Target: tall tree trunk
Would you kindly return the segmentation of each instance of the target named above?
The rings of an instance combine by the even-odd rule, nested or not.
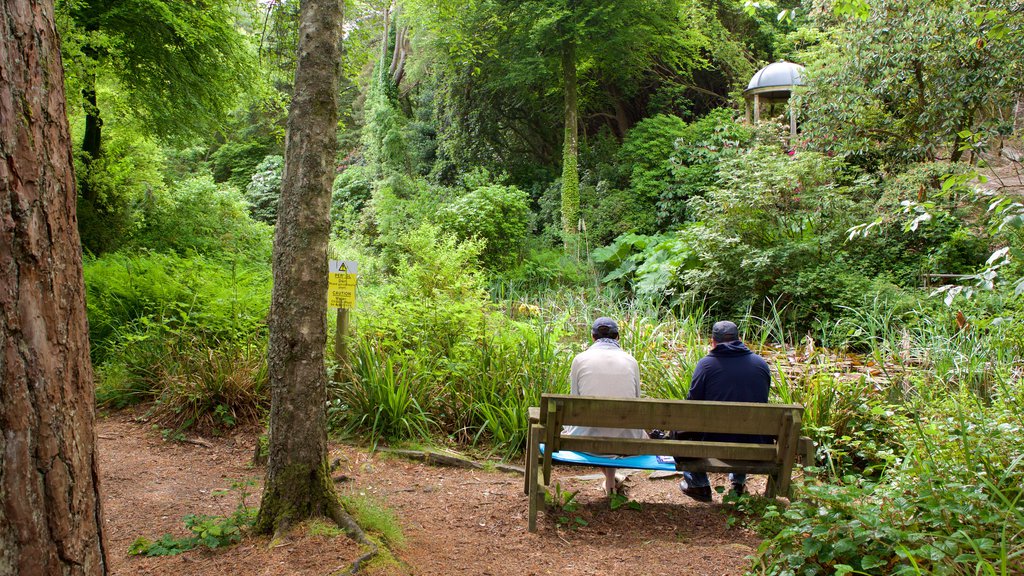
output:
[[[327,250],[329,231],[330,193],[334,171],[340,71],[342,6],[341,0],[301,0],[298,59],[293,100],[289,112],[285,149],[285,163],[274,243],[272,300],[269,321],[268,367],[272,393],[268,464],[262,500],[256,523],[257,530],[262,533],[281,532],[293,523],[312,516],[328,516],[338,520],[343,513],[329,476],[325,408],[327,379],[324,358],[326,343],[326,297],[328,278]]]
[[[578,160],[577,75],[575,42],[571,37],[563,42],[562,57],[562,66],[564,89],[564,129],[562,185],[562,217],[564,246],[567,252],[575,254],[578,243],[578,227],[580,211]]]
[[[0,0],[0,146],[0,412],[0,571],[0,575],[93,575],[106,573],[95,445],[93,372],[90,362],[80,247],[75,214],[76,193],[61,60],[55,27],[52,0]]]

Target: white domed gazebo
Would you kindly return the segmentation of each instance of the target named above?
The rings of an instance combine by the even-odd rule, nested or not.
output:
[[[752,121],[756,124],[760,121],[762,106],[788,102],[795,86],[803,85],[801,77],[805,67],[801,65],[785,61],[780,61],[768,65],[754,74],[743,93],[744,97],[748,104],[747,109],[747,117],[749,122],[751,110],[753,115]],[[796,112],[791,104],[789,110],[791,138],[796,135]]]

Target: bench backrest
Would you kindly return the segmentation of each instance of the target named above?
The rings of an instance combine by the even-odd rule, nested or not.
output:
[[[608,453],[629,454],[652,453],[651,443],[656,442],[660,454],[681,456],[706,457],[712,456],[754,460],[778,460],[795,448],[799,437],[803,407],[799,405],[696,401],[641,398],[610,398],[549,394],[544,394],[541,399],[539,423],[546,428],[543,441],[556,449],[599,451],[603,445]],[[769,436],[778,440],[775,446],[727,443],[704,443],[700,446],[688,441],[603,439],[581,436],[571,437],[561,436],[561,428],[566,425],[620,428],[658,429],[667,431],[678,430],[700,433],[725,433]]]

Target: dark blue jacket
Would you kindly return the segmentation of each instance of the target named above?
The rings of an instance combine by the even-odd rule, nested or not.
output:
[[[692,375],[691,384],[687,400],[697,400],[735,402],[767,403],[771,379],[770,369],[764,359],[750,350],[741,341],[737,340],[732,342],[720,343],[698,362]],[[765,437],[735,434],[703,434],[700,440],[729,442],[771,443],[770,439]]]

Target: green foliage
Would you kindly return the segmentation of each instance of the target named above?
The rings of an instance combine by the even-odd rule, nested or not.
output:
[[[618,155],[618,161],[628,171],[630,187],[633,193],[641,197],[648,203],[652,205],[665,194],[669,185],[670,165],[669,160],[675,152],[675,143],[687,133],[687,124],[677,116],[661,114],[646,118],[638,123],[629,131],[624,139]]]
[[[90,340],[94,362],[101,364],[126,343],[137,342],[165,333],[202,334],[209,340],[242,341],[265,330],[265,317],[271,282],[269,267],[215,262],[199,256],[185,258],[173,255],[152,253],[135,256],[118,254],[85,260],[84,271],[90,326]]]
[[[269,382],[266,363],[266,352],[263,346],[240,343],[204,342],[196,338],[191,339],[164,337],[162,344],[166,347],[157,363],[146,366],[129,366],[138,371],[143,369],[156,388],[162,386],[149,413],[156,423],[177,431],[190,429],[213,430],[232,428],[237,424],[258,422],[269,408]]]
[[[841,15],[836,26],[828,13],[822,13],[829,38],[807,54],[807,89],[799,98],[806,112],[803,131],[814,147],[854,156],[857,163],[870,166],[880,161],[887,166],[934,158],[947,152],[954,161],[962,156],[963,131],[996,133],[1006,111],[1011,110],[1021,86],[1019,54],[1024,46],[1023,23],[1013,1],[989,2],[981,10],[968,3],[939,3],[917,0],[910,2],[871,1],[856,11],[868,19]]]
[[[181,430],[192,427],[220,429],[257,420],[267,405],[267,375],[262,339],[265,335],[265,318],[270,289],[270,272],[267,266],[250,267],[235,263],[223,264],[197,256],[183,258],[172,255],[148,254],[133,257],[116,254],[86,261],[84,268],[90,326],[91,355],[98,370],[97,400],[102,404],[118,407],[156,399],[153,412],[159,423]]]
[[[413,358],[397,364],[393,357],[385,353],[371,341],[363,340],[359,344],[352,362],[352,381],[339,385],[335,398],[328,407],[328,418],[349,433],[365,433],[374,446],[379,440],[424,439],[429,437],[432,419],[429,413],[432,403],[428,381],[424,382]],[[422,371],[430,374],[429,368]]]
[[[508,268],[521,259],[529,224],[528,196],[517,188],[492,184],[476,187],[443,208],[438,217],[443,228],[452,232],[460,239],[466,240],[475,238],[485,242],[480,255],[483,266],[496,270]]]
[[[165,187],[161,173],[164,167],[162,155],[154,142],[127,131],[113,131],[107,143],[107,155],[90,163],[87,169],[81,154],[76,156],[75,167],[80,179],[79,186],[88,186],[95,198],[91,200],[79,197],[77,215],[83,249],[97,255],[114,251],[124,246],[143,224],[145,203],[165,195]]]
[[[674,151],[669,160],[669,171],[661,175],[667,182],[656,199],[659,221],[668,227],[678,227],[688,220],[687,200],[705,195],[718,183],[718,164],[724,160],[735,156],[741,148],[749,145],[753,138],[753,132],[735,119],[731,109],[718,108],[700,119],[686,126],[674,143]]]
[[[609,499],[609,508],[613,511],[623,508],[640,511],[642,507],[640,503],[630,499],[626,496],[614,492]]]
[[[481,333],[486,307],[486,298],[477,261],[482,248],[481,243],[474,241],[459,242],[450,236],[442,235],[437,228],[429,224],[424,224],[405,237],[394,283],[384,290],[368,327],[373,332],[379,333],[389,348],[398,352],[415,349],[430,356],[439,358],[447,356],[460,346],[467,345]],[[419,341],[420,335],[429,335],[426,342]]]
[[[491,288],[492,294],[502,298],[504,294],[514,291],[516,287],[526,286],[538,291],[557,286],[580,286],[588,276],[588,271],[584,264],[573,258],[567,257],[563,250],[559,249],[534,247],[528,249],[526,256],[513,268],[494,278],[495,285]]]
[[[897,574],[1011,574],[1020,570],[1023,550],[1017,536],[1024,527],[1020,506],[1022,473],[1010,447],[1021,442],[1020,420],[999,409],[982,411],[966,409],[957,417],[918,420],[915,434],[911,430],[895,428],[915,441],[903,462],[876,483],[851,476],[838,485],[812,484],[801,487],[802,495],[782,515],[785,527],[760,546],[759,572],[769,574],[826,573]]]
[[[585,527],[588,523],[578,512],[579,505],[576,499],[579,491],[573,491],[563,490],[560,484],[557,481],[551,491],[545,491],[544,495],[545,503],[552,512],[557,524],[570,529],[576,529],[581,527]]]
[[[254,262],[270,262],[272,233],[270,227],[249,217],[245,200],[236,188],[216,185],[209,177],[197,177],[174,184],[166,196],[148,198],[142,209],[145,222],[129,244],[133,248],[176,253],[182,256],[195,253],[215,258],[245,258]]]
[[[281,185],[284,166],[284,160],[282,156],[276,155],[269,155],[257,167],[245,189],[245,197],[249,204],[249,212],[253,219],[272,225],[276,224],[278,203],[281,193]]]
[[[369,87],[364,108],[364,127],[362,133],[364,155],[374,174],[379,177],[395,174],[409,174],[412,170],[404,130],[407,120],[392,98],[387,80],[382,79],[378,64]]]
[[[280,154],[265,141],[258,139],[240,141],[230,140],[217,147],[210,155],[210,169],[215,182],[222,183],[227,183],[243,190],[249,184],[260,165],[268,155]]]
[[[244,87],[252,83],[255,77],[253,46],[238,24],[245,14],[245,6],[234,0],[209,1],[200,4],[154,0],[123,2],[111,0],[70,0],[60,2],[60,11],[68,16],[60,21],[67,27],[60,36],[68,40],[63,51],[72,81],[88,86],[90,77],[109,74],[115,78],[130,114],[153,134],[162,137],[183,137],[207,133],[215,129]],[[86,106],[86,113],[99,116],[99,112]],[[81,88],[67,93],[82,94]]]
[[[396,175],[392,175],[376,183],[370,202],[362,214],[370,222],[368,234],[372,243],[379,249],[385,265],[388,269],[395,270],[401,256],[405,250],[404,245],[407,237],[424,223],[433,221],[451,192],[443,188],[432,186],[422,179]]]
[[[346,236],[359,229],[361,214],[370,201],[372,196],[374,183],[372,168],[361,165],[353,165],[348,167],[336,177],[332,185],[332,205],[331,209],[332,229],[333,234],[337,236]]]

